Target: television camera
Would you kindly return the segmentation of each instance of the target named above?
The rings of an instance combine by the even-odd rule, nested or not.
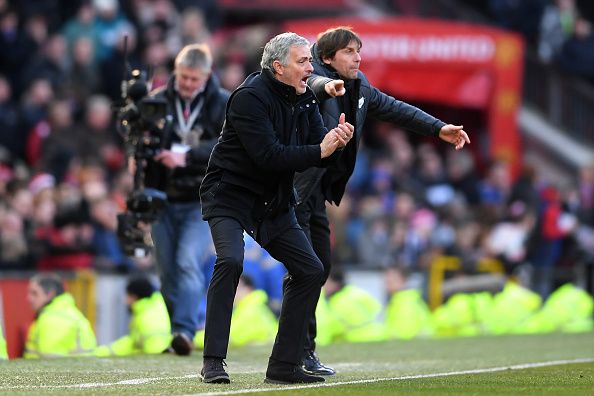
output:
[[[152,188],[145,188],[145,168],[148,162],[158,153],[162,146],[164,128],[168,120],[167,114],[167,102],[163,99],[148,97],[149,87],[145,73],[135,69],[130,72],[131,78],[122,80],[122,93],[121,103],[114,105],[117,109],[117,116],[118,130],[123,137],[127,156],[134,158],[134,187],[126,202],[126,211],[118,216],[118,224],[117,235],[125,254],[132,256],[141,257],[147,256],[152,246],[152,242],[148,233],[148,224],[155,221],[167,202],[166,194],[162,191]],[[126,61],[126,73],[129,68]]]

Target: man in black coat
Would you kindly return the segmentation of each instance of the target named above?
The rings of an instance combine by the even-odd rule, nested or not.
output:
[[[191,44],[183,48],[175,59],[175,70],[167,85],[151,92],[151,96],[167,101],[167,113],[169,121],[163,131],[162,148],[154,158],[146,163],[145,185],[166,192],[168,202],[151,229],[161,282],[161,289],[170,316],[173,335],[171,347],[177,355],[189,355],[193,349],[193,339],[199,326],[199,304],[206,288],[203,267],[210,251],[211,241],[208,225],[202,218],[198,189],[205,174],[209,158],[223,125],[226,103],[230,93],[221,88],[217,78],[212,72],[212,58],[209,47],[205,44]]]
[[[220,138],[212,153],[205,178],[200,189],[204,217],[209,224],[217,255],[214,271],[207,296],[204,356],[204,365],[201,372],[202,380],[208,383],[229,383],[230,379],[223,366],[227,351],[233,302],[238,281],[243,269],[244,247],[243,232],[247,233],[287,268],[290,278],[287,283],[279,320],[279,327],[266,372],[266,383],[299,383],[322,382],[324,378],[304,373],[300,367],[307,320],[312,314],[321,289],[323,268],[295,217],[293,178],[295,171],[302,171],[310,167],[325,166],[335,158],[334,153],[338,147],[344,147],[352,136],[353,126],[344,122],[344,115],[340,116],[337,127],[328,132],[323,124],[316,99],[306,82],[313,70],[308,40],[293,33],[283,33],[270,40],[265,46],[261,62],[262,71],[251,75],[231,96],[228,102],[225,123]]]
[[[387,95],[371,85],[364,74],[359,69],[361,60],[360,51],[362,43],[358,35],[348,27],[336,27],[319,34],[317,43],[312,47],[314,66],[314,75],[308,80],[308,84],[321,100],[320,107],[325,125],[335,124],[341,114],[346,114],[346,120],[355,127],[354,137],[340,153],[339,158],[325,169],[313,168],[297,174],[295,178],[295,185],[298,192],[299,200],[296,212],[299,223],[312,243],[314,250],[324,266],[324,281],[329,275],[331,266],[330,231],[326,212],[325,201],[339,205],[349,179],[355,166],[358,147],[362,136],[364,122],[367,117],[374,119],[392,123],[397,126],[428,136],[438,137],[454,145],[457,150],[470,141],[462,126],[447,124],[415,107]],[[333,369],[322,364],[315,353],[316,322],[314,313],[311,318],[303,358],[303,369],[310,374],[331,375],[335,373]]]

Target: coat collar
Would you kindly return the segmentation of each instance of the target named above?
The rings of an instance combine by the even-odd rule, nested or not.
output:
[[[296,92],[295,88],[282,82],[275,78],[272,72],[268,69],[263,69],[261,74],[264,81],[279,95],[286,101],[291,104],[296,104],[298,96]]]

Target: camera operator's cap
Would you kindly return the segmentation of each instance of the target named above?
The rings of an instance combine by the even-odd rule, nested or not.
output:
[[[55,187],[55,179],[53,175],[46,173],[42,173],[38,174],[32,178],[29,184],[29,189],[32,194],[36,194],[46,189]]]

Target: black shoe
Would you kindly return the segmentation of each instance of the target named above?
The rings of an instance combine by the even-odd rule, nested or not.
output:
[[[192,341],[189,337],[182,333],[174,333],[171,343],[171,347],[177,355],[184,356],[190,355],[192,351],[194,346]]]
[[[279,364],[269,364],[264,382],[271,384],[285,384],[308,383],[324,382],[325,380],[323,377],[307,374],[297,365]]]
[[[201,378],[202,382],[207,383],[219,383],[230,384],[230,379],[228,374],[223,367],[227,365],[222,358],[204,358],[203,368],[200,373]]]
[[[303,359],[302,366],[304,372],[308,374],[315,375],[319,375],[328,376],[336,374],[336,371],[332,368],[324,365],[320,361],[317,355],[314,351],[308,351]]]

